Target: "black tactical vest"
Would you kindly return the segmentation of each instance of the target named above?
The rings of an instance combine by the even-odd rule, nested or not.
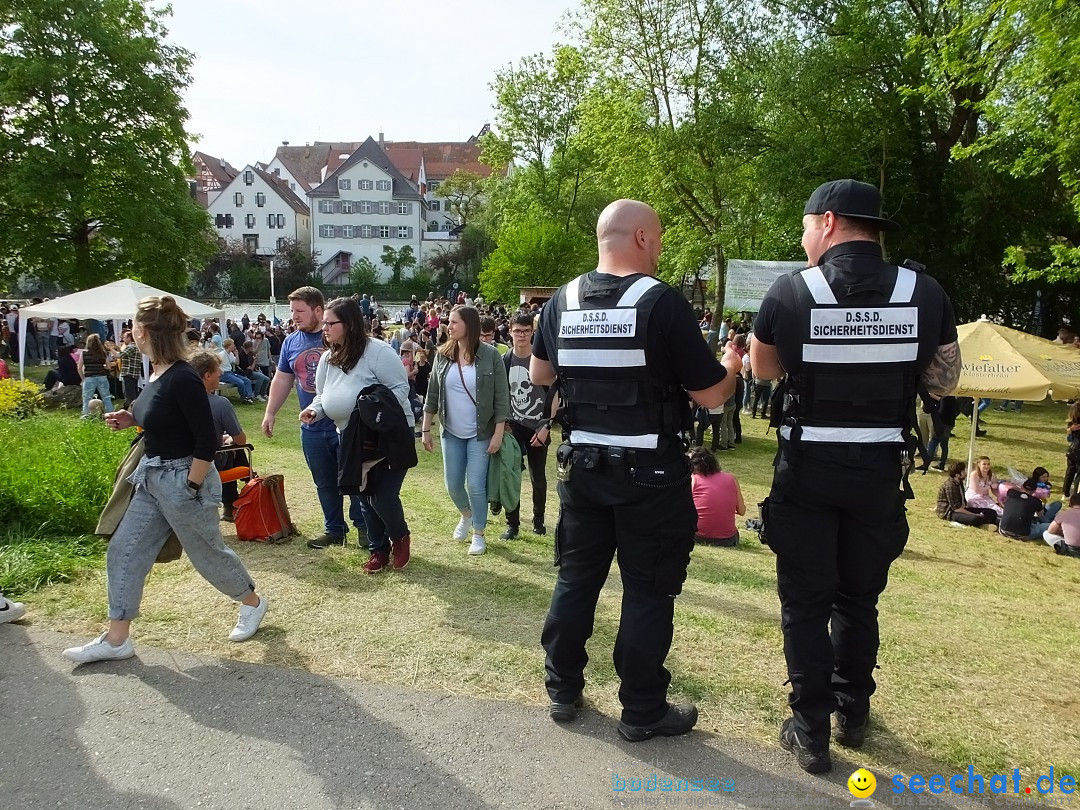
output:
[[[688,423],[689,411],[686,394],[676,385],[658,380],[649,370],[647,336],[654,303],[669,286],[652,277],[639,274],[624,277],[610,276],[594,282],[587,273],[565,285],[552,303],[557,307],[556,320],[555,355],[552,360],[558,372],[563,409],[562,420],[570,431],[570,442],[575,445],[595,445],[654,450],[671,447]]]
[[[802,368],[791,376],[791,392],[784,415],[792,418],[779,430],[784,438],[792,438],[793,422],[799,426],[798,441],[811,442],[875,444],[905,442],[911,426],[918,378],[917,366],[920,344],[918,307],[914,302],[918,273],[900,266],[891,294],[860,293],[857,307],[839,300],[818,266],[793,272],[792,282],[800,324]]]

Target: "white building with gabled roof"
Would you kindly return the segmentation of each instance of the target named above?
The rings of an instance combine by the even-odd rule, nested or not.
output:
[[[324,282],[328,284],[340,284],[346,281],[350,267],[362,257],[368,258],[379,270],[381,279],[386,280],[390,271],[380,263],[385,245],[398,249],[410,245],[418,262],[423,259],[422,238],[427,226],[427,206],[417,186],[402,174],[378,143],[370,137],[356,148],[348,152],[341,148],[330,150],[323,174],[323,182],[309,192],[312,222],[312,246],[318,257]]]
[[[208,211],[219,240],[240,240],[250,255],[272,256],[284,240],[293,240],[306,247],[311,241],[311,217],[308,205],[290,189],[286,181],[252,165],[246,165],[209,204]]]

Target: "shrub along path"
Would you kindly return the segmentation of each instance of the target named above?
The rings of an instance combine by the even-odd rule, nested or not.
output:
[[[243,545],[237,547],[273,605],[263,629],[251,643],[230,646],[225,640],[235,608],[196,575],[186,560],[154,569],[135,631],[137,645],[178,650],[447,695],[542,705],[543,658],[537,641],[553,583],[550,538],[525,534],[515,543],[491,542],[488,554],[472,559],[449,537],[457,518],[443,488],[439,456],[421,453],[421,464],[406,480],[403,495],[413,535],[414,560],[406,571],[366,577],[359,568],[367,556],[350,547],[313,553],[299,540],[285,546]],[[940,475],[915,478],[918,499],[909,505],[912,537],[882,601],[882,646],[873,732],[859,762],[878,772],[955,773],[972,764],[983,772],[1061,773],[1080,774],[1079,704],[1065,685],[1072,682],[1080,633],[1073,613],[1080,593],[1080,564],[1056,556],[1043,544],[1018,543],[978,529],[953,529],[932,514]],[[675,641],[670,659],[674,697],[700,703],[702,730],[771,746],[786,710],[783,661],[772,554],[750,537],[736,549],[698,548],[683,595],[677,602]],[[999,473],[1008,464],[1029,472],[1037,463],[1049,467],[1058,488],[1063,464],[1063,406],[1027,406],[1022,414],[992,414],[979,450],[991,456]],[[256,444],[256,466],[265,472],[283,472],[294,519],[309,536],[321,530],[318,508],[298,444],[294,402],[285,404],[273,442],[257,437],[262,408],[240,406],[241,420]],[[104,572],[98,568],[70,583],[56,584],[28,597],[32,625],[84,637],[99,632],[105,613]],[[617,718],[617,683],[610,659],[621,591],[614,575],[601,599],[588,669],[587,697],[598,713]],[[761,421],[744,417],[744,443],[720,461],[739,476],[750,505],[766,493],[775,441]],[[47,430],[37,430],[43,453],[48,446]],[[502,518],[494,518],[489,536],[502,530]],[[964,452],[962,439],[955,441],[954,457]]]

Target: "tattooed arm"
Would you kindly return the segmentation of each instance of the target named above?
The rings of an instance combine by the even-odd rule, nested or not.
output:
[[[929,367],[923,372],[921,379],[930,394],[937,399],[950,394],[956,389],[961,370],[961,358],[958,343],[953,342],[939,347]]]

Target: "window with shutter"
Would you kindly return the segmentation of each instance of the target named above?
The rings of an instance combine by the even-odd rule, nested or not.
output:
[[[346,214],[351,214],[353,211],[353,202],[349,200],[342,200],[341,203],[341,213]]]
[[[359,210],[361,214],[372,214],[372,201],[361,201],[359,204]]]
[[[390,237],[390,232],[391,230],[389,226],[379,226],[379,237],[385,239]]]
[[[249,228],[253,228],[255,223],[255,216],[252,214],[246,214],[245,217],[245,226]]]
[[[360,234],[362,238],[371,238],[373,234],[373,227],[369,225],[362,225],[361,228],[361,232]]]
[[[440,211],[441,207],[441,203],[440,200],[432,200],[429,202],[430,210],[435,211]]]
[[[232,214],[226,214],[225,217],[225,226],[227,229],[232,227],[234,223],[234,218]]]
[[[351,180],[342,178],[338,182],[338,188],[342,190],[347,190],[351,189]]]
[[[350,225],[342,226],[342,237],[348,239],[354,238],[354,227]]]
[[[256,194],[256,203],[257,207],[264,207],[266,200],[266,195],[260,192]]]
[[[215,225],[218,229],[224,227],[224,215],[218,214],[215,218]]]
[[[234,202],[236,207],[243,207],[243,194],[240,192],[236,192],[234,195]]]
[[[411,235],[409,234],[410,228],[406,226],[399,226],[397,229],[397,238],[407,238]]]
[[[373,190],[373,182],[370,180],[359,180],[359,190]]]
[[[285,226],[285,215],[283,214],[276,215],[277,223],[277,227],[282,230]]]
[[[254,176],[253,172],[249,170],[244,172],[244,184],[249,186],[253,185]]]
[[[390,214],[390,202],[386,201],[380,201],[379,204],[379,214],[384,215]]]
[[[267,221],[268,227],[272,229],[275,228],[276,218],[272,213],[267,216]]]

